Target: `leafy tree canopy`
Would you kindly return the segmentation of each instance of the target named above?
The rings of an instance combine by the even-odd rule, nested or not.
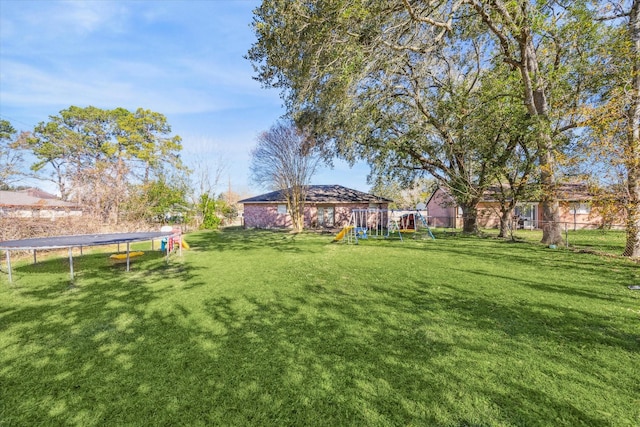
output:
[[[31,136],[22,141],[21,147],[31,151],[38,160],[31,166],[34,171],[47,171],[65,200],[72,198],[79,202],[92,207],[96,213],[117,221],[121,204],[130,194],[130,185],[149,186],[154,183],[162,182],[162,177],[170,175],[177,171],[187,172],[178,155],[182,147],[180,136],[170,136],[171,128],[162,114],[139,108],[134,113],[123,108],[107,109],[72,106],[36,126]]]

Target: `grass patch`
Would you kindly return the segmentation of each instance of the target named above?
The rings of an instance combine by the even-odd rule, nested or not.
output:
[[[610,230],[604,229],[584,230],[577,230],[565,229],[562,234],[564,241],[564,246],[577,251],[591,252],[602,255],[620,256],[624,250],[626,242],[626,235],[624,230]],[[542,230],[517,230],[514,234],[514,239],[518,241],[532,243],[539,243],[542,238]],[[494,229],[483,231],[489,236],[497,236],[498,232]]]
[[[357,245],[331,244],[332,236],[249,230],[189,234],[187,240],[193,249],[167,263],[160,254],[150,252],[135,261],[131,273],[109,263],[106,253],[91,252],[73,261],[77,276],[74,287],[69,287],[67,260],[53,257],[31,266],[28,259],[14,265],[14,284],[0,281],[0,424],[7,425],[159,425],[250,425],[629,426],[640,425],[640,292],[627,290],[628,284],[640,284],[638,265],[626,260],[451,234],[436,234],[437,240],[366,240]]]

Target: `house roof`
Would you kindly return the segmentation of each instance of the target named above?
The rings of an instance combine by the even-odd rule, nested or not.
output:
[[[0,206],[5,207],[25,207],[42,209],[49,208],[78,208],[77,204],[61,200],[50,194],[39,190],[27,190],[23,191],[0,191]]]
[[[307,193],[306,202],[311,203],[352,203],[356,202],[363,203],[390,203],[392,200],[338,185],[313,185],[307,187]],[[239,203],[282,203],[286,202],[285,193],[281,190],[277,190],[272,192],[245,199],[239,201]]]
[[[60,199],[56,196],[52,194],[42,190],[38,188],[26,188],[28,189],[19,190],[15,191],[18,193],[22,193],[32,197],[35,197],[43,199],[55,199],[59,200]]]
[[[594,195],[586,183],[576,182],[572,183],[561,183],[557,185],[557,197],[559,201],[572,202],[588,201],[593,199]],[[501,190],[499,186],[495,185],[486,189],[483,195],[482,201],[489,202],[497,201],[499,197],[497,197]]]
[[[572,202],[585,202],[593,199],[594,195],[587,184],[583,183],[562,183],[557,186],[557,195],[559,201]],[[500,187],[496,186],[491,186],[484,191],[481,201],[484,202],[494,202],[498,200],[498,194],[500,191]],[[440,187],[438,188],[449,197],[451,197],[447,189]],[[437,192],[433,192],[428,201],[429,203],[436,193]],[[535,200],[527,200],[531,202]]]
[[[586,183],[565,183],[558,186],[558,199],[562,201],[588,201],[593,199],[595,195],[593,191],[589,187]]]
[[[438,186],[435,191],[432,192],[426,202],[427,206],[430,204],[432,199],[438,194],[440,194],[440,197],[445,197],[450,200],[453,201],[453,199],[449,192],[445,189],[439,186]]]

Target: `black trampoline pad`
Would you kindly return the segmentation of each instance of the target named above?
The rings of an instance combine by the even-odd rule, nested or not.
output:
[[[0,249],[9,250],[24,250],[65,248],[87,246],[96,246],[152,240],[170,236],[174,234],[173,232],[137,232],[133,233],[88,234],[84,235],[78,235],[58,236],[38,238],[4,241],[0,241]]]

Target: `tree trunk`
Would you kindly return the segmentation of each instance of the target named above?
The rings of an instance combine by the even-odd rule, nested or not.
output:
[[[629,17],[629,29],[633,67],[631,99],[628,116],[628,127],[627,146],[625,152],[625,160],[627,172],[628,199],[627,204],[626,245],[623,255],[631,257],[640,257],[640,0],[635,0],[632,5]]]
[[[304,210],[306,193],[302,187],[293,185],[289,190],[288,199],[288,206],[294,232],[301,232],[304,228]]]
[[[293,228],[295,232],[301,232],[304,228],[304,220],[303,207],[299,206],[298,205],[292,218],[293,222]]]
[[[634,170],[629,170],[628,183],[629,198],[627,204],[626,211],[627,215],[626,232],[626,245],[623,254],[624,256],[633,257],[640,257],[640,179],[637,178],[640,173],[639,167]]]
[[[500,217],[500,229],[498,237],[502,238],[506,238],[510,233],[509,233],[512,226],[513,220],[513,208],[509,209],[506,209],[501,212]]]
[[[538,118],[538,133],[537,138],[538,154],[541,171],[541,175],[543,223],[542,228],[543,232],[542,243],[549,245],[563,243],[559,212],[559,205],[556,192],[555,161],[554,144],[551,126],[549,122],[548,112],[550,107],[546,92],[547,84],[539,68],[537,54],[533,37],[527,29],[517,38],[520,45],[521,59],[519,66],[524,87],[524,99],[527,110],[532,117]]]
[[[303,230],[304,224],[304,217],[302,213],[303,208],[300,205],[296,200],[292,200],[289,205],[289,211],[291,218],[293,231],[297,233]]]
[[[471,204],[469,205],[461,205],[463,213],[463,233],[469,233],[474,234],[478,232],[477,213],[477,204]]]
[[[547,245],[556,244],[560,244],[563,242],[562,231],[560,220],[559,203],[557,197],[557,183],[555,175],[555,157],[553,143],[552,131],[547,117],[548,103],[546,96],[543,89],[543,82],[538,82],[539,88],[532,91],[532,104],[528,105],[529,113],[534,113],[538,118],[538,154],[540,169],[540,182],[542,189],[541,203],[542,207],[542,228],[543,234],[541,242]]]
[[[560,222],[559,203],[557,199],[556,188],[556,179],[554,173],[555,168],[550,135],[540,135],[546,146],[541,149],[540,162],[541,172],[540,176],[542,191],[541,203],[542,207],[542,224],[543,236],[541,242],[547,245],[560,244],[563,242],[562,231],[562,226]]]

